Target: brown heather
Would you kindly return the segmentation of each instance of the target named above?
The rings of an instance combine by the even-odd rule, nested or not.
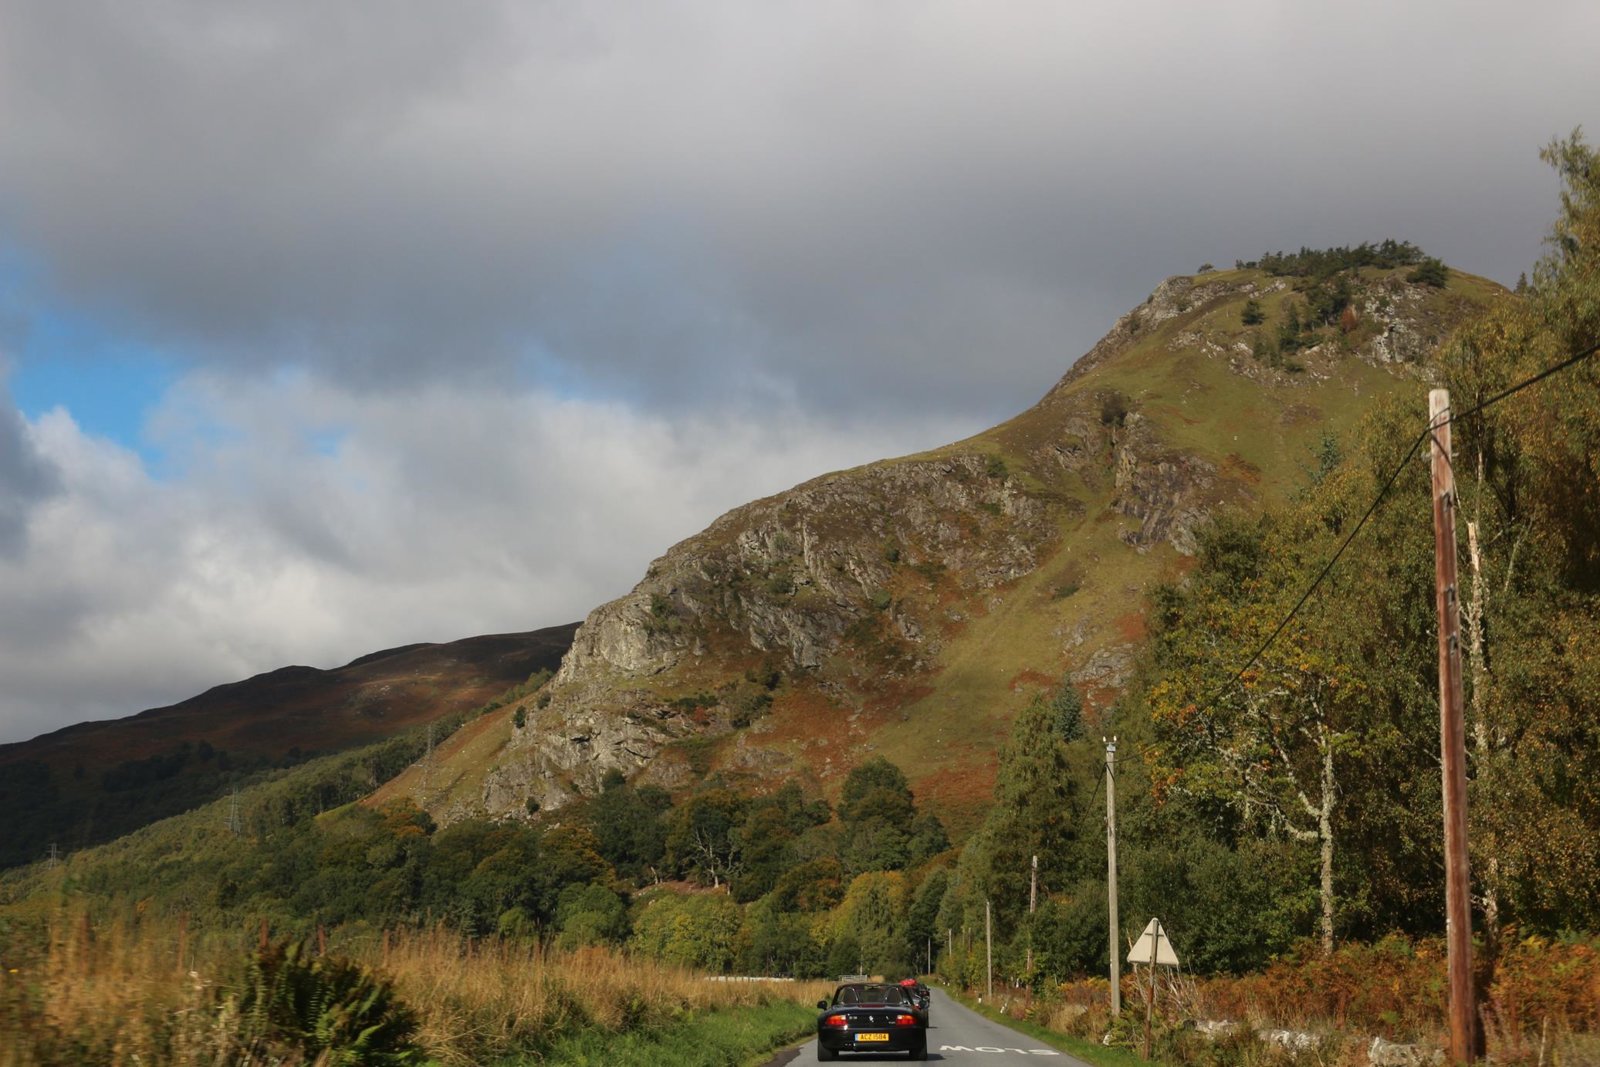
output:
[[[1156,1018],[1156,1060],[1177,1067],[1301,1063],[1330,1067],[1367,1067],[1373,1038],[1440,1049],[1446,1040],[1446,979],[1443,941],[1392,936],[1373,944],[1346,943],[1327,957],[1309,940],[1296,955],[1275,962],[1262,972],[1239,977],[1177,978],[1163,974]],[[1593,1067],[1600,1062],[1600,940],[1556,942],[1544,938],[1507,936],[1497,960],[1481,968],[1480,1008],[1490,1061],[1503,1067]],[[1063,983],[1050,994],[1032,994],[1025,986],[996,994],[996,1007],[1007,1014],[1086,1041],[1097,1042],[1109,1031],[1136,1046],[1140,1039],[1147,994],[1142,978],[1123,973],[1123,1023],[1114,1027],[1108,1010],[1109,984],[1103,977]],[[1255,1033],[1282,1028],[1316,1035],[1319,1048],[1295,1058],[1262,1042]],[[1235,1023],[1233,1031],[1208,1040],[1191,1025],[1204,1020]]]

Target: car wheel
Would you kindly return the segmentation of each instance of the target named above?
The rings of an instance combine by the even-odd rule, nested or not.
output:
[[[827,1062],[836,1060],[838,1053],[827,1048],[819,1042],[817,1046],[817,1058],[819,1062]]]
[[[925,1061],[927,1058],[927,1046],[926,1039],[910,1051],[910,1059],[914,1061]]]

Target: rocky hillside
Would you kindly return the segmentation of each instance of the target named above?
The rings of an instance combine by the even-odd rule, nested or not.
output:
[[[657,559],[631,593],[590,613],[552,685],[535,700],[480,724],[430,779],[394,782],[444,819],[476,810],[499,815],[556,810],[613,771],[682,789],[714,772],[747,785],[795,778],[825,792],[852,766],[878,753],[894,760],[959,833],[982,808],[991,789],[994,747],[1018,706],[1067,678],[1084,692],[1093,716],[1116,696],[1144,630],[1142,590],[1154,579],[1183,569],[1196,525],[1221,506],[1253,507],[1302,485],[1326,438],[1347,431],[1379,397],[1425,390],[1423,360],[1439,339],[1501,292],[1489,281],[1453,273],[1444,286],[1408,280],[1408,269],[1365,267],[1315,279],[1248,268],[1170,279],[1123,319],[1032,408],[984,434],[934,451],[831,474],[734,510]]]

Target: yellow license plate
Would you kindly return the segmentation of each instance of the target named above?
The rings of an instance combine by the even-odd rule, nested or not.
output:
[[[886,1033],[858,1033],[855,1037],[856,1042],[887,1042],[890,1036]]]

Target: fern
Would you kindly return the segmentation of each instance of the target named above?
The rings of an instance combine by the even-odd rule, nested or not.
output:
[[[252,1052],[298,1050],[308,1059],[334,1067],[399,1067],[422,1062],[422,1054],[412,1040],[419,1027],[415,1013],[396,995],[391,983],[366,967],[341,957],[315,957],[302,942],[286,942],[259,949],[251,958],[240,1010],[245,1042]]]

